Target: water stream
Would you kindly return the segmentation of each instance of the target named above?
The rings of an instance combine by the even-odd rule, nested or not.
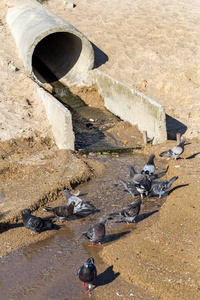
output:
[[[63,225],[61,229],[57,231],[55,235],[41,242],[35,244],[9,255],[1,260],[0,284],[1,294],[0,299],[13,299],[17,300],[26,299],[84,299],[89,297],[81,287],[81,283],[76,275],[79,267],[90,257],[94,258],[97,269],[99,275],[97,279],[96,287],[92,292],[90,299],[95,299],[95,294],[98,293],[98,286],[106,284],[114,280],[120,274],[115,274],[112,270],[112,266],[106,266],[99,256],[99,252],[110,243],[115,243],[118,239],[122,239],[129,235],[132,235],[137,228],[137,223],[142,221],[146,216],[150,218],[152,213],[157,213],[165,199],[156,200],[158,199],[148,198],[144,199],[142,209],[140,214],[136,220],[136,224],[128,225],[124,223],[116,223],[112,220],[108,220],[106,224],[106,235],[102,248],[98,244],[90,248],[90,243],[86,238],[82,237],[82,233],[84,233],[102,217],[107,217],[109,213],[119,210],[133,201],[133,197],[122,188],[115,185],[119,183],[119,177],[128,181],[129,177],[128,166],[134,165],[137,171],[141,170],[147,158],[136,150],[133,154],[120,154],[118,157],[110,155],[101,155],[89,158],[98,160],[106,167],[104,172],[98,177],[77,187],[80,191],[80,195],[83,200],[92,202],[100,211],[83,218],[76,218]],[[159,172],[164,171],[163,165],[157,164]]]

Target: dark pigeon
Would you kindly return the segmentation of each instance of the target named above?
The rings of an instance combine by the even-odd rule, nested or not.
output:
[[[142,172],[140,173],[148,175],[153,175],[156,169],[154,162],[155,155],[153,154],[151,154],[147,163],[143,168]]]
[[[178,160],[178,158],[184,151],[184,144],[186,141],[184,138],[179,145],[172,148],[172,149],[165,151],[161,153],[160,154],[161,157],[171,157],[175,159],[176,160]]]
[[[92,245],[93,247],[94,243],[99,243],[100,247],[101,245],[101,243],[104,237],[106,232],[105,228],[105,224],[107,220],[103,218],[95,225],[87,231],[87,233],[82,234],[87,237],[92,243],[91,247]]]
[[[152,189],[154,193],[154,194],[159,195],[159,197],[160,199],[162,195],[167,195],[169,192],[169,190],[171,186],[178,178],[178,176],[176,176],[167,181],[160,182],[154,185]]]
[[[130,166],[129,168],[130,172],[130,178],[133,183],[138,184],[143,181],[146,181],[148,179],[146,175],[144,174],[137,173],[134,168],[135,167]]]
[[[48,207],[44,208],[43,210],[47,212],[52,212],[56,218],[58,218],[61,223],[68,220],[67,219],[67,218],[73,215],[74,211],[75,202],[71,202],[70,205],[65,205],[54,207],[56,208]]]
[[[137,189],[134,183],[133,182],[125,181],[121,179],[122,186],[124,186],[127,191],[134,197],[138,196],[140,194]]]
[[[143,199],[143,194],[145,193],[147,197],[149,192],[150,192],[152,184],[152,180],[150,179],[147,180],[139,183],[140,184],[135,185],[137,190],[140,194],[142,199]]]
[[[82,267],[80,267],[77,273],[78,278],[83,282],[82,285],[85,289],[86,287],[86,283],[88,283],[89,284],[88,289],[88,293],[90,293],[92,284],[94,280],[95,280],[97,276],[97,272],[96,268],[94,264],[94,260],[93,258],[89,258],[84,264]]]
[[[139,214],[141,205],[142,204],[142,200],[140,199],[139,198],[136,202],[129,205],[123,208],[120,212],[116,213],[109,214],[109,219],[116,219],[122,221],[126,221],[128,223],[134,222],[135,219],[138,214]]]
[[[65,194],[68,206],[71,202],[75,202],[74,211],[74,212],[78,213],[83,212],[93,211],[96,210],[94,206],[92,204],[85,202],[80,198],[71,194],[66,188],[63,192]]]
[[[44,229],[52,229],[53,225],[51,221],[49,220],[45,220],[39,217],[32,215],[31,216],[31,211],[28,209],[24,209],[22,213],[22,217],[24,226],[28,229],[32,230],[31,235],[33,235],[37,232],[39,232]]]

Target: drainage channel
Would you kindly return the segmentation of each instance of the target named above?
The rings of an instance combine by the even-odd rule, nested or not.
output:
[[[103,107],[99,108],[97,103],[97,108],[91,105],[87,105],[81,98],[80,96],[73,94],[70,89],[58,81],[52,83],[54,97],[70,110],[72,117],[73,130],[75,135],[75,150],[85,150],[81,152],[95,151],[96,152],[100,151],[117,152],[115,151],[124,152],[128,152],[135,148],[139,149],[141,145],[142,136],[135,125],[132,127],[129,123],[121,121],[121,119],[110,112]],[[97,89],[96,93],[98,98],[100,99]],[[127,138],[123,137],[127,132]],[[131,131],[132,137],[128,136]]]

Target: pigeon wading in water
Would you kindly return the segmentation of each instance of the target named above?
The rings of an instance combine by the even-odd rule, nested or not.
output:
[[[142,204],[142,200],[140,199],[136,201],[136,202],[129,205],[123,208],[120,212],[116,213],[109,214],[109,219],[116,219],[122,221],[124,221],[128,223],[134,222],[135,219],[138,214],[139,214],[141,205]]]
[[[58,218],[61,223],[68,220],[67,219],[67,218],[73,215],[74,211],[74,208],[75,202],[71,202],[70,205],[66,205],[58,206],[53,208],[51,207],[47,207],[43,209],[44,211],[48,212],[52,212],[56,218]]]
[[[155,155],[153,154],[151,154],[147,163],[143,168],[142,172],[140,173],[148,175],[153,175],[155,171],[156,168],[154,162]]]
[[[37,232],[39,232],[43,229],[52,229],[53,225],[51,221],[47,220],[43,220],[42,218],[32,215],[29,209],[24,209],[22,213],[23,225],[24,223],[25,228],[32,230],[31,235],[33,235]]]
[[[89,284],[88,289],[88,294],[91,290],[91,287],[93,282],[95,279],[97,275],[97,271],[95,266],[94,264],[94,260],[93,258],[89,258],[84,264],[82,267],[80,267],[77,273],[78,278],[83,282],[82,285],[85,289],[86,287],[86,283],[88,283]]]
[[[178,160],[178,158],[184,151],[184,144],[186,141],[184,138],[179,145],[172,148],[172,149],[165,151],[161,153],[160,154],[161,157],[171,157],[175,159],[176,160]]]
[[[93,205],[83,201],[82,199],[78,197],[73,195],[66,189],[62,192],[65,194],[68,206],[71,202],[75,202],[74,211],[75,212],[77,213],[82,212],[94,211],[95,209],[95,207]]]
[[[125,181],[121,179],[122,186],[124,186],[127,191],[134,197],[136,197],[140,194],[137,189],[134,183],[133,182]]]
[[[167,181],[160,182],[154,185],[152,189],[155,194],[160,196],[158,197],[161,198],[161,196],[165,194],[167,195],[169,192],[169,190],[171,186],[178,178],[178,176],[176,176]]]
[[[148,179],[146,175],[144,174],[137,173],[133,167],[131,167],[133,166],[129,167],[130,173],[130,178],[133,183],[138,184],[143,181],[146,181]]]
[[[99,243],[100,247],[101,245],[101,243],[104,237],[106,232],[105,228],[105,224],[107,220],[108,219],[101,219],[99,222],[88,230],[87,233],[82,234],[87,237],[92,243],[91,248],[95,243]]]
[[[152,184],[152,180],[150,179],[147,180],[143,182],[138,183],[140,184],[135,185],[137,190],[140,194],[142,199],[143,199],[143,194],[145,193],[147,197],[149,192],[150,192]]]

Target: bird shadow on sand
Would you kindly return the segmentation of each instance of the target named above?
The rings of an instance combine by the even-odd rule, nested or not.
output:
[[[192,159],[196,157],[196,156],[200,154],[200,152],[196,152],[198,153],[195,153],[192,155],[186,158],[187,159]]]
[[[169,166],[167,166],[166,170],[155,174],[152,176],[152,179],[153,181],[162,177],[165,176],[169,168]]]
[[[75,220],[76,219],[81,219],[86,217],[90,215],[94,215],[96,213],[101,211],[98,209],[96,209],[92,211],[78,212],[71,217],[71,219]]]
[[[94,286],[93,290],[94,289],[99,286],[103,286],[109,284],[115,280],[120,274],[119,272],[115,273],[113,270],[113,265],[111,266],[109,266],[105,271],[98,275],[94,282],[93,281]]]
[[[0,223],[0,233],[2,233],[8,231],[8,230],[17,228],[22,227],[24,226],[22,222],[18,222],[20,223],[13,223],[15,224],[7,223]]]
[[[138,223],[149,217],[155,213],[156,213],[160,210],[156,210],[148,213],[144,213],[139,215],[135,218],[135,222]]]
[[[130,233],[132,231],[125,231],[123,232],[122,232],[114,234],[106,235],[103,240],[103,244],[115,241],[119,239],[123,236]]]
[[[182,184],[184,185],[179,185],[173,188],[169,191],[169,195],[170,194],[177,189],[190,185],[188,184]]]

